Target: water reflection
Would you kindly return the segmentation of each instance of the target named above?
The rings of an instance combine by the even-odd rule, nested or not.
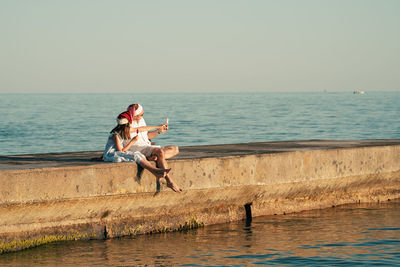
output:
[[[50,265],[65,266],[122,266],[155,265],[165,266],[176,265],[186,266],[203,265],[242,265],[257,264],[290,265],[379,264],[400,264],[400,200],[379,204],[369,204],[349,205],[328,209],[311,211],[294,214],[253,218],[252,222],[245,221],[207,227],[185,232],[149,235],[101,241],[88,241],[51,244],[17,253],[13,253],[0,256],[0,266],[46,266]]]

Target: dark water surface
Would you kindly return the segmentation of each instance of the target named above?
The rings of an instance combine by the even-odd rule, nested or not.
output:
[[[391,266],[400,265],[400,200],[377,204],[350,204],[322,210],[316,210],[292,214],[260,217],[254,218],[250,226],[243,221],[211,226],[191,231],[149,235],[100,241],[81,241],[50,244],[16,253],[0,255],[0,266],[124,266],[151,265],[212,266],[285,265],[315,266],[330,265],[387,265]]]

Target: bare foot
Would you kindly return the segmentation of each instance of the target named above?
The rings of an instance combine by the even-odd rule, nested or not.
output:
[[[158,180],[165,177],[169,172],[170,172],[171,168],[167,169],[160,169],[154,172],[154,173]]]
[[[182,192],[182,189],[177,186],[171,179],[168,179],[167,182],[167,187],[171,188],[173,191],[178,193]]]

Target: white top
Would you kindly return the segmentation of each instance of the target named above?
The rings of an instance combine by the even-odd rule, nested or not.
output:
[[[130,151],[122,152],[117,150],[114,138],[115,133],[111,133],[108,138],[106,146],[103,155],[104,161],[113,162],[125,162],[134,161],[139,164],[140,162],[145,156],[141,153],[137,151]],[[121,137],[120,140],[120,145],[122,146],[126,146],[126,144],[130,141],[128,140],[121,140]]]
[[[148,131],[143,131],[138,133],[139,137],[139,138],[135,143],[136,146],[148,146],[152,144],[148,138]],[[138,124],[136,121],[132,121],[131,128],[136,128],[144,126],[148,126],[147,125],[145,121],[142,117]],[[136,135],[135,131],[131,132],[131,137],[137,136]]]

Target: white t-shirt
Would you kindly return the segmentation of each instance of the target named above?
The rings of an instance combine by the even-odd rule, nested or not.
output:
[[[134,143],[136,144],[134,145],[141,146],[147,146],[152,144],[148,138],[148,131],[143,131],[138,133],[139,137],[138,141]],[[143,117],[138,123],[135,121],[132,122],[131,127],[132,128],[136,128],[144,126],[148,126],[147,125]],[[131,132],[131,138],[132,138],[137,135],[136,134],[133,130],[133,132]]]

